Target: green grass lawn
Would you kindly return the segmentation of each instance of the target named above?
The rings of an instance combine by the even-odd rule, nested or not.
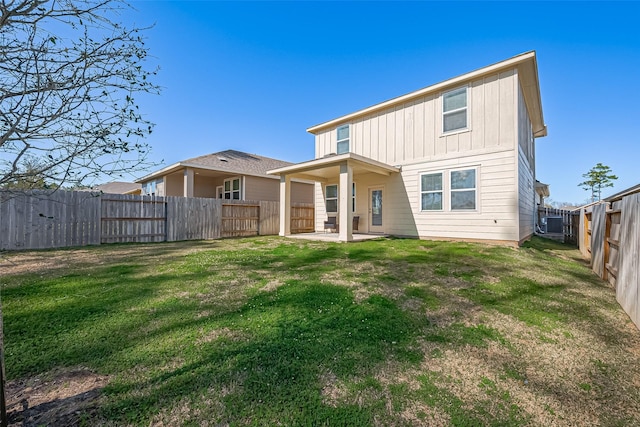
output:
[[[576,249],[537,238],[519,249],[473,244],[391,239],[342,244],[264,237],[204,242],[105,246],[64,250],[0,254],[8,396],[14,422],[31,417],[42,424],[109,425],[282,425],[286,426],[447,425],[467,426],[552,425],[640,425],[640,333],[616,303],[614,291],[592,274]],[[35,415],[17,403],[26,398]],[[56,406],[41,397],[50,395]]]

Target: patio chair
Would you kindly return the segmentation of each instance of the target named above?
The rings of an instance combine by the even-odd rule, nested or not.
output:
[[[328,221],[324,221],[324,227],[325,233],[327,229],[331,229],[336,231],[337,232],[338,230],[337,217],[328,217]]]

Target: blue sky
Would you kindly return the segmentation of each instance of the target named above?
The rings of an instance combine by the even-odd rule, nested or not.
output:
[[[605,190],[604,196],[640,183],[640,78],[640,55],[640,2],[224,2],[202,1],[133,1],[134,10],[122,18],[142,26],[156,24],[146,35],[152,64],[161,67],[156,81],[164,88],[161,95],[140,97],[140,107],[157,127],[147,141],[152,147],[152,160],[164,165],[216,151],[235,149],[296,162],[314,158],[314,138],[305,131],[308,127],[531,50],[537,51],[544,116],[550,135],[537,140],[537,179],[550,185],[552,200],[566,202],[584,202],[590,194],[577,186],[584,174],[599,161],[610,166],[619,177],[614,188]]]

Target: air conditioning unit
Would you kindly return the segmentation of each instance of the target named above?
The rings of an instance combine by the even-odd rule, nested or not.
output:
[[[543,229],[545,233],[552,233],[563,234],[563,218],[560,216],[549,216],[542,219]]]

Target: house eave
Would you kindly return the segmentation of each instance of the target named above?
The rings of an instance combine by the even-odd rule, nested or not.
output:
[[[346,154],[333,155],[300,163],[293,165],[268,171],[267,173],[273,175],[279,175],[304,176],[308,179],[313,179],[313,172],[324,169],[338,166],[342,164],[346,163],[361,169],[380,174],[389,175],[392,173],[399,173],[402,168],[393,166],[353,153],[344,153]]]
[[[415,99],[439,92],[478,79],[487,75],[494,74],[508,69],[517,68],[524,94],[525,101],[530,112],[535,137],[543,137],[547,135],[547,129],[543,119],[535,51],[530,51],[482,68],[444,81],[354,112],[308,128],[307,132],[316,134],[324,130],[333,128],[342,124],[349,123],[353,121],[411,101]]]

